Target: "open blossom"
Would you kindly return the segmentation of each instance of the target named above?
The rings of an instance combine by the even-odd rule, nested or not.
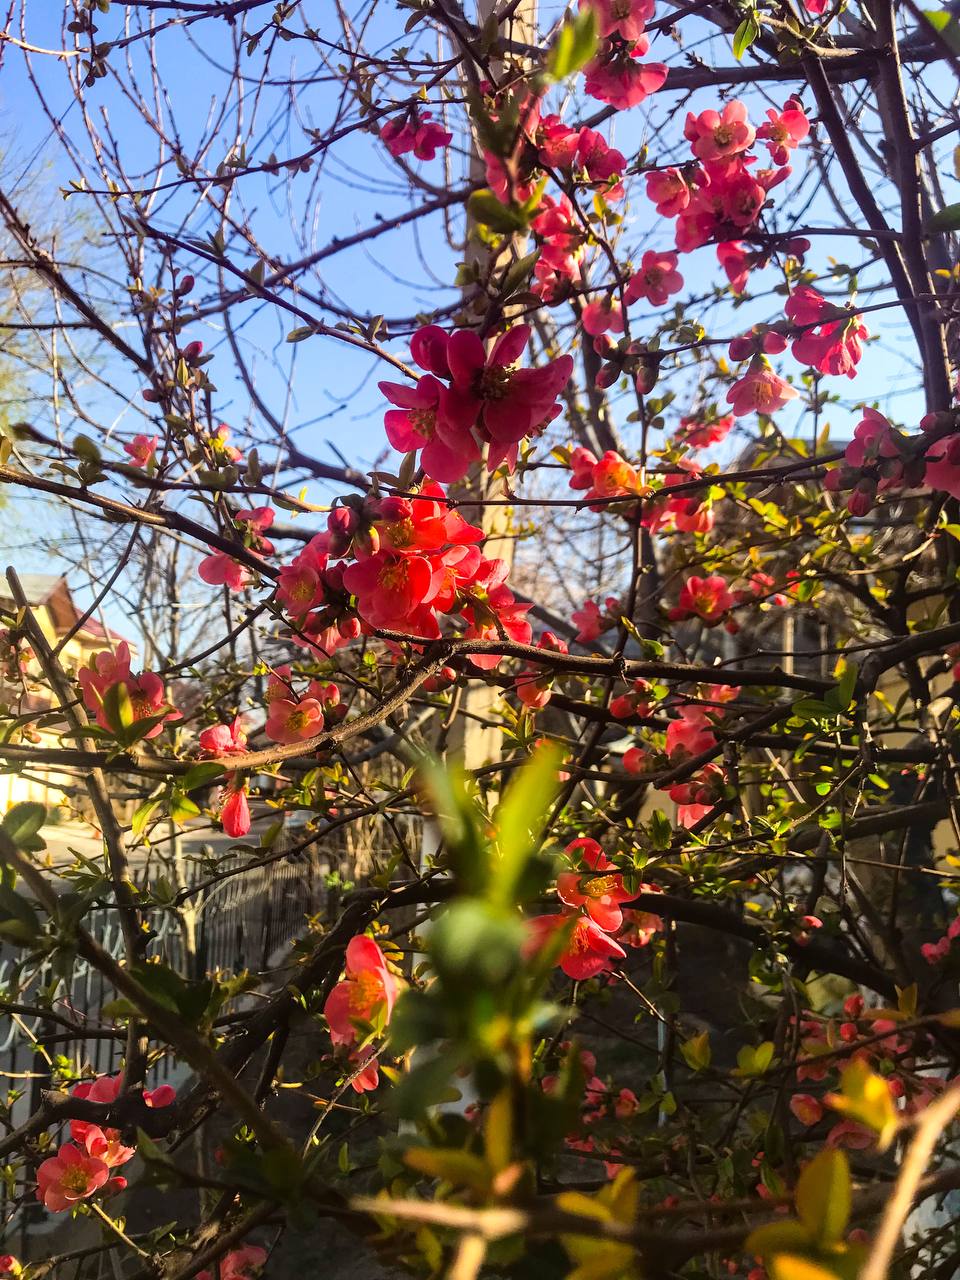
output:
[[[580,8],[591,7],[596,15],[598,31],[601,39],[616,35],[628,43],[639,41],[644,33],[645,26],[653,17],[655,10],[654,0],[580,0]]]
[[[629,305],[642,298],[654,306],[664,306],[671,295],[683,288],[683,278],[677,269],[678,259],[676,253],[660,253],[650,250],[643,254],[639,269],[630,277],[624,292],[624,300]]]
[[[960,496],[960,437],[953,437],[938,440],[926,451],[924,481],[930,488],[947,493],[956,498]]]
[[[578,915],[575,919],[567,941],[556,962],[566,976],[578,981],[590,979],[611,968],[614,961],[625,958],[627,952],[588,916]],[[571,917],[567,915],[546,915],[532,918],[527,921],[530,937],[527,949],[534,954],[547,945],[557,930],[569,930]]]
[[[572,453],[570,458],[572,473],[569,483],[572,489],[587,489],[586,498],[612,498],[642,493],[643,488],[637,471],[616,452],[608,450],[599,461],[591,451],[579,446]]]
[[[727,415],[700,420],[692,417],[681,419],[680,426],[677,432],[677,438],[694,450],[724,441],[735,422],[734,414]]]
[[[385,432],[392,447],[403,453],[421,450],[421,466],[432,479],[445,483],[460,480],[480,455],[479,447],[471,432],[449,429],[439,416],[443,384],[428,373],[413,387],[385,382],[379,384],[380,390],[396,408],[387,412],[384,418]]]
[[[707,763],[697,776],[687,781],[668,786],[667,793],[677,806],[677,817],[680,825],[689,828],[706,816],[722,797],[725,783],[723,772],[718,766]]]
[[[536,137],[539,158],[541,163],[552,168],[566,169],[571,167],[575,159],[580,137],[580,131],[565,124],[559,116],[554,114],[541,117]]]
[[[717,746],[717,740],[702,708],[696,707],[686,707],[681,709],[679,717],[671,721],[667,728],[665,748],[672,765],[687,758],[696,756]]]
[[[610,330],[623,333],[624,325],[622,309],[619,301],[612,297],[591,301],[582,309],[581,321],[584,331],[592,336],[596,336]]]
[[[160,676],[152,672],[144,672],[134,676],[130,669],[131,658],[128,644],[121,642],[115,652],[106,650],[93,655],[88,665],[79,669],[77,676],[86,708],[95,714],[98,726],[116,733],[123,726],[111,722],[106,706],[109,691],[119,684],[124,687],[134,722],[154,717],[163,717],[143,735],[147,740],[160,735],[164,723],[181,719],[181,713],[173,709],[165,700],[165,687]]]
[[[586,864],[591,874],[576,871],[560,872],[557,877],[558,896],[566,905],[584,909],[593,922],[606,932],[615,932],[624,923],[620,904],[633,899],[633,892],[625,888],[622,876],[616,872],[615,866],[605,855],[597,842],[587,837],[572,842],[567,846],[566,855],[572,860],[578,857]]]
[[[420,160],[429,161],[434,159],[438,148],[446,147],[452,140],[452,134],[430,119],[429,115],[412,111],[407,116],[394,118],[386,123],[380,131],[380,137],[392,155],[396,158],[411,151]]]
[[[797,398],[798,392],[780,377],[762,359],[751,366],[749,371],[729,389],[726,398],[736,418],[753,412],[769,415],[780,409],[791,400]]]
[[[324,1005],[324,1015],[329,1025],[331,1038],[335,1045],[352,1045],[361,1037],[362,1024],[370,1024],[378,1015],[382,1015],[385,1022],[389,1021],[397,994],[397,982],[387,965],[386,960],[380,948],[374,940],[364,935],[356,935],[347,945],[345,956],[345,977],[333,988]]]
[[[649,40],[644,36],[630,49],[612,46],[609,42],[601,47],[600,53],[586,67],[584,73],[584,88],[587,94],[620,110],[624,110],[642,103],[646,98],[660,89],[667,78],[668,70],[664,64],[639,62],[648,50]]]
[[[266,1250],[258,1246],[246,1245],[238,1249],[227,1252],[221,1260],[216,1271],[205,1269],[197,1273],[196,1280],[253,1280],[268,1259]]]
[[[775,165],[783,166],[789,163],[790,153],[808,136],[810,129],[810,123],[799,100],[791,97],[785,103],[781,113],[772,108],[767,110],[767,122],[761,125],[757,132],[757,138],[765,142],[770,153],[771,160]]]
[[[158,436],[149,437],[144,434],[136,434],[131,441],[123,443],[123,449],[129,456],[131,460],[130,465],[142,468],[148,467],[154,457],[158,442]]]
[[[609,145],[600,133],[585,127],[579,134],[577,153],[577,161],[586,172],[591,181],[609,184],[602,190],[606,199],[616,201],[624,198],[625,190],[621,182],[612,180],[623,174],[627,163],[623,153]]]
[[[683,135],[690,141],[693,153],[702,161],[713,161],[729,157],[748,150],[756,138],[756,131],[749,123],[746,106],[740,99],[735,99],[725,105],[721,113],[711,108],[698,114],[688,113]]]
[[[669,611],[670,620],[681,621],[691,617],[698,617],[710,627],[723,620],[725,615],[734,604],[735,600],[727,585],[726,580],[718,575],[712,575],[704,578],[693,575],[684,582],[677,605]]]
[[[93,1195],[107,1183],[110,1177],[108,1165],[101,1159],[88,1155],[79,1147],[71,1143],[61,1145],[56,1156],[47,1159],[40,1164],[37,1171],[37,1197],[51,1212],[62,1212],[68,1210],[76,1203]]]
[[[83,1147],[88,1155],[97,1158],[109,1168],[115,1168],[129,1161],[136,1153],[134,1148],[122,1144],[120,1130],[74,1119],[70,1124],[71,1138]],[[71,1093],[73,1097],[96,1103],[111,1104],[118,1098],[123,1078],[118,1074],[113,1076],[103,1075],[92,1081],[84,1081],[75,1086]],[[170,1105],[175,1097],[175,1092],[170,1086],[164,1085],[153,1091],[144,1091],[142,1097],[148,1107],[162,1107]]]
[[[656,212],[662,216],[670,218],[677,216],[689,205],[691,198],[691,188],[681,170],[674,167],[647,173],[646,178],[647,197],[655,204]]]
[[[276,698],[270,702],[268,718],[264,730],[265,734],[271,741],[279,743],[291,743],[303,741],[317,736],[323,729],[323,713],[319,702],[311,698],[305,698],[298,701],[288,698]]]

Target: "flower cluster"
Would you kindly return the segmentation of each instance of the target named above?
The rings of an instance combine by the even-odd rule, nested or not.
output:
[[[37,1197],[51,1212],[63,1212],[98,1193],[108,1196],[122,1191],[126,1186],[126,1179],[110,1172],[131,1160],[136,1153],[135,1147],[126,1146],[119,1130],[73,1119],[70,1124],[71,1141],[60,1146],[56,1155],[42,1162],[37,1169]],[[96,1080],[79,1083],[71,1092],[74,1097],[96,1103],[109,1104],[116,1101],[121,1087],[121,1076],[100,1076]],[[143,1099],[148,1107],[165,1107],[173,1102],[176,1093],[168,1084],[151,1091],[143,1091]]]
[[[233,522],[244,546],[259,557],[274,554],[275,547],[263,534],[273,523],[275,514],[272,508],[265,506],[258,508],[236,511],[233,515]],[[253,576],[249,569],[224,551],[217,551],[202,559],[198,569],[201,579],[211,585],[222,585],[233,591],[239,591],[252,582]]]
[[[584,69],[584,89],[590,95],[620,110],[638,105],[661,88],[667,77],[667,67],[659,63],[641,61],[649,51],[650,41],[644,29],[655,13],[654,0],[581,0],[581,7],[591,7],[596,15],[601,42],[596,56]]]
[[[391,445],[401,453],[420,451],[420,462],[428,477],[446,483],[460,481],[485,450],[487,468],[491,471],[502,464],[514,469],[521,440],[538,436],[561,410],[557,398],[569,380],[574,366],[571,356],[561,356],[537,368],[519,368],[518,362],[528,344],[531,330],[525,325],[516,325],[502,333],[487,351],[476,331],[464,329],[449,333],[432,324],[417,331],[411,341],[411,357],[424,372],[414,387],[382,381],[379,388],[395,407],[385,415],[384,426]]]
[[[817,290],[802,284],[793,290],[785,306],[785,314],[792,324],[803,327],[803,332],[792,342],[792,353],[799,362],[816,369],[821,373],[837,376],[843,374],[850,378],[855,377],[863,348],[863,342],[869,335],[869,331],[857,315],[829,303]]]
[[[94,714],[99,727],[111,733],[123,733],[132,725],[145,723],[146,727],[138,735],[150,740],[159,735],[164,724],[181,719],[181,714],[166,702],[164,683],[159,675],[149,671],[134,675],[131,671],[131,654],[127,642],[121,642],[115,650],[102,650],[91,657],[88,666],[81,667],[77,674],[85,707]]]
[[[558,896],[566,906],[577,912],[535,917],[527,922],[531,933],[530,950],[537,951],[549,944],[558,929],[568,933],[556,962],[566,975],[576,981],[595,977],[611,967],[612,961],[625,958],[626,952],[612,936],[624,924],[621,903],[631,900],[636,895],[624,886],[623,878],[595,840],[585,837],[570,842],[565,851],[571,863],[582,862],[588,870],[561,872],[557,878]]]
[[[437,149],[445,147],[452,141],[452,134],[431,119],[429,113],[421,113],[412,108],[406,115],[389,120],[380,130],[380,137],[392,156],[397,158],[411,151],[418,160],[429,161],[434,160]]]

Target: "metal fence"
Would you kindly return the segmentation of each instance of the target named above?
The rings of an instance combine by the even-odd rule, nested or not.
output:
[[[304,851],[265,867],[251,869],[201,889],[186,902],[187,911],[152,909],[146,922],[151,935],[145,956],[167,965],[186,979],[216,973],[261,972],[277,961],[285,946],[304,930],[307,917],[321,908],[324,881],[315,857]],[[98,971],[78,956],[63,977],[49,963],[18,973],[23,953],[0,945],[0,994],[21,1008],[0,1025],[0,1090],[21,1094],[13,1109],[13,1123],[19,1123],[40,1104],[42,1090],[49,1088],[58,1059],[77,1073],[109,1074],[119,1070],[124,1039],[116,1036],[102,1009],[117,996]],[[114,958],[123,957],[123,940],[116,910],[98,907],[84,917],[84,926]],[[147,1088],[184,1076],[184,1068],[166,1055],[149,1071]],[[84,1030],[78,1034],[57,1020],[58,1015]],[[0,1186],[0,1213],[5,1207],[5,1190]],[[204,876],[194,873],[192,883],[201,883]]]

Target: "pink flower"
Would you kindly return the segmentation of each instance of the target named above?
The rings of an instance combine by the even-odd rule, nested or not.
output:
[[[862,356],[863,342],[869,335],[867,327],[855,316],[844,318],[841,313],[841,317],[820,326],[818,330],[809,330],[795,339],[792,345],[792,353],[799,362],[817,369],[824,374],[835,376],[845,375],[851,378],[856,376],[857,366]]]
[[[751,367],[747,374],[734,383],[727,394],[726,399],[731,406],[734,416],[739,417],[754,412],[759,414],[770,415],[798,396],[798,392],[780,377],[764,361]]]
[[[579,446],[571,455],[572,475],[569,482],[571,489],[587,489],[586,498],[610,498],[640,493],[642,486],[638,475],[634,468],[615,451],[607,451],[599,461],[592,452]]]
[[[647,197],[654,202],[657,214],[669,218],[675,217],[690,205],[691,189],[681,170],[673,167],[662,170],[647,172],[646,177]]]
[[[550,167],[563,169],[571,167],[575,159],[580,137],[580,131],[572,128],[564,123],[558,115],[549,115],[541,118],[537,139],[539,150],[539,157],[542,163]]]
[[[626,167],[626,159],[622,152],[610,147],[601,134],[585,127],[580,133],[577,152],[577,159],[593,182],[608,182],[623,173]],[[605,191],[606,198],[615,200],[622,199],[625,193],[622,184],[618,182]]]
[[[622,876],[615,873],[615,866],[606,857],[594,840],[577,840],[568,845],[566,853],[572,859],[578,852],[590,870],[598,874],[593,875],[572,871],[559,873],[557,877],[558,896],[566,905],[585,909],[591,920],[605,932],[615,932],[624,923],[620,904],[633,898],[633,892],[625,888]]]
[[[626,772],[632,775],[639,775],[648,772],[648,766],[649,758],[648,753],[639,747],[634,746],[625,750],[622,760],[623,766]]]
[[[144,434],[136,434],[131,441],[123,443],[123,449],[130,457],[131,461],[130,465],[141,468],[147,468],[153,459],[158,443],[158,436],[148,437]]]
[[[228,1251],[219,1263],[219,1280],[251,1280],[267,1261],[267,1251],[259,1246],[246,1245],[236,1250]],[[197,1273],[197,1280],[215,1280],[214,1273],[206,1269]]]
[[[711,108],[697,115],[688,112],[683,135],[690,141],[693,153],[702,161],[712,161],[729,157],[748,150],[756,138],[756,132],[749,122],[745,105],[740,99],[734,99],[725,105],[721,114]]]
[[[386,412],[384,420],[385,431],[392,447],[404,453],[422,450],[421,465],[428,476],[444,484],[461,480],[480,455],[479,448],[469,429],[452,430],[446,423],[440,426],[439,409],[444,387],[435,377],[425,374],[414,387],[386,382],[379,383],[380,390],[397,408]]]
[[[94,1194],[106,1184],[110,1175],[107,1164],[103,1160],[85,1154],[78,1146],[69,1143],[61,1146],[57,1155],[42,1162],[37,1171],[38,1188],[37,1197],[51,1212],[61,1212],[71,1208],[73,1204]]]
[[[336,1045],[351,1045],[359,1038],[358,1024],[370,1024],[376,1015],[382,1013],[385,1021],[389,1021],[397,993],[397,984],[377,943],[365,935],[356,935],[347,945],[345,957],[345,977],[333,988],[324,1005],[324,1015],[328,1023],[332,1042]]]
[[[684,759],[695,757],[716,747],[717,740],[711,730],[705,713],[700,707],[686,707],[681,710],[679,718],[670,721],[666,733],[666,752],[672,764],[681,763]]]
[[[269,704],[269,714],[264,730],[265,734],[271,741],[279,743],[291,743],[304,741],[317,736],[323,729],[323,714],[320,704],[315,699],[307,698],[297,701],[287,698],[276,698]]]
[[[89,665],[78,670],[78,677],[85,706],[96,715],[96,722],[103,728],[118,734],[124,726],[113,722],[107,714],[106,701],[109,691],[119,683],[124,686],[134,722],[162,715],[162,719],[143,735],[148,740],[160,734],[164,723],[181,719],[181,714],[166,703],[164,683],[156,673],[145,672],[135,676],[131,674],[129,649],[126,642],[119,644],[116,655],[109,651],[102,651],[91,658]]]
[[[616,35],[628,43],[638,42],[643,36],[645,24],[652,19],[655,9],[654,0],[580,0],[580,8],[591,7],[596,16],[599,35],[604,38]]]
[[[248,569],[232,557],[221,551],[217,551],[206,557],[199,563],[198,572],[201,579],[211,585],[222,585],[233,591],[240,591],[252,581],[252,575]]]
[[[370,1053],[365,1058],[359,1071],[356,1070],[361,1061],[360,1056],[356,1051],[352,1051],[348,1057],[352,1075],[350,1082],[352,1088],[356,1093],[361,1093],[375,1090],[379,1085],[379,1075],[378,1062],[375,1054]]]
[[[381,128],[380,137],[392,155],[397,158],[412,151],[419,160],[429,161],[435,158],[436,150],[449,144],[453,136],[425,114],[421,116],[415,110],[404,116],[389,121]]]
[[[613,960],[625,958],[627,952],[591,919],[582,915],[576,917],[568,941],[556,962],[566,975],[575,980],[588,980],[611,968]],[[563,915],[537,916],[526,921],[530,932],[528,950],[535,954],[549,942],[556,930],[569,928],[571,917]]]
[[[657,63],[642,63],[636,60],[647,53],[649,42],[645,36],[630,50],[615,48],[609,44],[602,46],[600,53],[585,69],[584,89],[591,96],[622,110],[641,104],[646,98],[661,88],[667,78],[668,70],[665,65]]]
[[[773,107],[767,110],[767,123],[763,124],[757,132],[757,137],[766,142],[773,163],[782,166],[788,164],[791,152],[807,137],[810,129],[810,123],[799,100],[790,97],[784,105],[783,111],[779,114]]]
[[[636,716],[647,716],[650,712],[652,692],[648,681],[638,677],[634,682],[631,692],[617,696],[610,701],[609,708],[611,714],[618,719],[624,719]]]
[[[680,621],[697,616],[709,626],[716,625],[735,603],[734,597],[729,590],[726,581],[718,575],[701,578],[695,575],[688,578],[681,590],[677,606],[669,611],[670,620]]]
[[[717,245],[716,251],[718,260],[727,277],[733,292],[739,295],[745,291],[749,276],[751,257],[743,248],[741,241],[727,241]]]
[[[243,752],[246,746],[247,736],[243,729],[242,718],[238,715],[229,725],[220,724],[203,729],[199,736],[199,746],[207,754],[219,756]]]
[[[552,671],[530,664],[518,676],[515,687],[519,700],[532,709],[540,709],[548,704],[551,698],[554,676]],[[548,652],[568,653],[568,645],[551,631],[545,631],[538,642],[538,646]]]
[[[926,452],[924,480],[926,485],[933,489],[947,493],[956,498],[960,497],[960,436],[937,440]]]
[[[734,415],[730,414],[704,421],[693,418],[682,418],[676,438],[694,449],[703,448],[723,441],[734,425]]]
[[[588,303],[582,310],[581,321],[584,331],[592,336],[597,336],[609,330],[623,333],[624,325],[621,304],[611,296]]]
[[[299,616],[323,602],[324,594],[320,574],[316,568],[305,562],[299,556],[289,565],[282,566],[279,572],[277,599],[292,615]]]
[[[660,253],[650,250],[643,254],[639,270],[630,277],[624,292],[624,300],[629,305],[641,298],[646,299],[652,306],[664,306],[669,297],[683,288],[683,278],[677,269],[678,259],[676,253]]]
[[[887,419],[875,409],[867,407],[863,412],[863,416],[854,430],[854,438],[846,448],[844,456],[846,463],[852,467],[859,468],[876,463],[885,458],[897,458],[901,456],[897,441],[898,434]]]
[[[527,325],[517,325],[501,334],[488,354],[478,334],[474,330],[460,329],[450,335],[446,353],[452,377],[452,386],[445,390],[441,399],[441,420],[452,431],[465,431],[478,424],[492,445],[500,446],[498,460],[503,460],[509,447],[540,431],[559,411],[555,400],[568,381],[574,368],[571,356],[561,356],[538,368],[515,368],[516,363],[528,343],[531,331]]]
[[[247,786],[241,785],[225,788],[222,794],[224,798],[220,812],[220,820],[224,831],[231,839],[239,839],[248,833],[251,827],[251,816],[249,807]]]
[[[417,555],[400,555],[384,550],[366,559],[349,565],[343,573],[344,587],[357,597],[357,609],[361,617],[374,626],[395,630],[407,630],[417,611],[432,599],[440,585],[433,568],[425,557]]]
[[[575,639],[578,643],[587,644],[596,641],[605,629],[604,625],[605,619],[598,605],[593,599],[585,601],[582,607],[571,614],[571,621],[578,629]]]

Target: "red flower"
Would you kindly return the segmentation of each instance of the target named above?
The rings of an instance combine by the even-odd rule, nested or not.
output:
[[[614,864],[609,861],[595,841],[581,838],[568,845],[566,852],[571,859],[578,853],[594,874],[587,874],[574,871],[560,873],[556,878],[559,898],[568,906],[584,908],[592,921],[605,932],[615,932],[624,923],[620,904],[633,898],[634,894],[625,888],[622,876],[616,873]]]
[[[646,175],[647,196],[655,204],[656,212],[662,216],[670,218],[677,216],[689,205],[691,198],[691,189],[681,170],[673,167],[662,170],[650,172]]]
[[[611,968],[613,960],[625,958],[626,953],[621,946],[587,916],[576,916],[573,928],[565,947],[556,962],[566,975],[575,980],[588,980]],[[556,930],[569,928],[571,917],[563,915],[547,915],[533,918],[527,921],[530,932],[529,950],[534,953],[546,945]]]
[[[737,417],[753,412],[770,415],[798,396],[798,392],[774,372],[763,360],[754,366],[730,388],[726,398],[732,409],[733,415]]]
[[[646,299],[652,306],[664,306],[671,295],[683,288],[683,278],[677,269],[678,259],[676,253],[660,253],[650,250],[643,254],[639,270],[631,276],[624,292],[624,300],[629,305],[641,298]]]
[[[224,831],[231,839],[239,839],[248,833],[251,827],[251,816],[248,801],[248,793],[245,785],[228,787],[222,793],[225,797],[220,813],[220,820]]]
[[[748,150],[754,141],[756,134],[747,117],[747,108],[741,100],[735,99],[725,105],[721,114],[711,108],[696,116],[692,113],[688,113],[683,135],[691,142],[691,150],[702,161],[712,161],[729,157]]]
[[[93,1195],[106,1184],[110,1176],[107,1164],[101,1159],[86,1155],[79,1147],[69,1143],[61,1146],[57,1155],[42,1162],[37,1171],[37,1197],[51,1212],[61,1212],[71,1208],[77,1202]]]
[[[670,620],[681,621],[694,616],[698,617],[710,627],[719,623],[735,602],[725,580],[717,574],[702,579],[694,575],[689,577],[681,590],[677,606],[669,611]]]
[[[247,737],[242,726],[242,718],[238,716],[228,725],[220,724],[203,729],[199,736],[199,747],[211,755],[221,756],[245,751]]]
[[[328,1023],[332,1042],[336,1045],[351,1045],[358,1039],[358,1024],[369,1024],[377,1013],[383,1011],[388,1022],[396,998],[397,984],[377,943],[366,935],[356,935],[347,946],[345,956],[345,977],[333,988],[324,1005],[324,1015]]]
[[[146,468],[153,460],[158,442],[158,436],[148,437],[144,434],[136,434],[131,441],[123,443],[123,449],[129,455],[131,460],[130,465],[141,468]]]
[[[317,736],[323,729],[323,715],[320,703],[309,697],[298,701],[282,697],[271,700],[269,707],[269,714],[264,730],[265,734],[271,741],[281,743],[292,743],[306,740]]]
[[[649,47],[648,37],[644,36],[630,50],[607,43],[601,47],[600,53],[585,69],[584,89],[590,95],[621,110],[638,105],[662,87],[669,71],[665,65],[657,63],[642,63],[637,60],[645,55]]]

